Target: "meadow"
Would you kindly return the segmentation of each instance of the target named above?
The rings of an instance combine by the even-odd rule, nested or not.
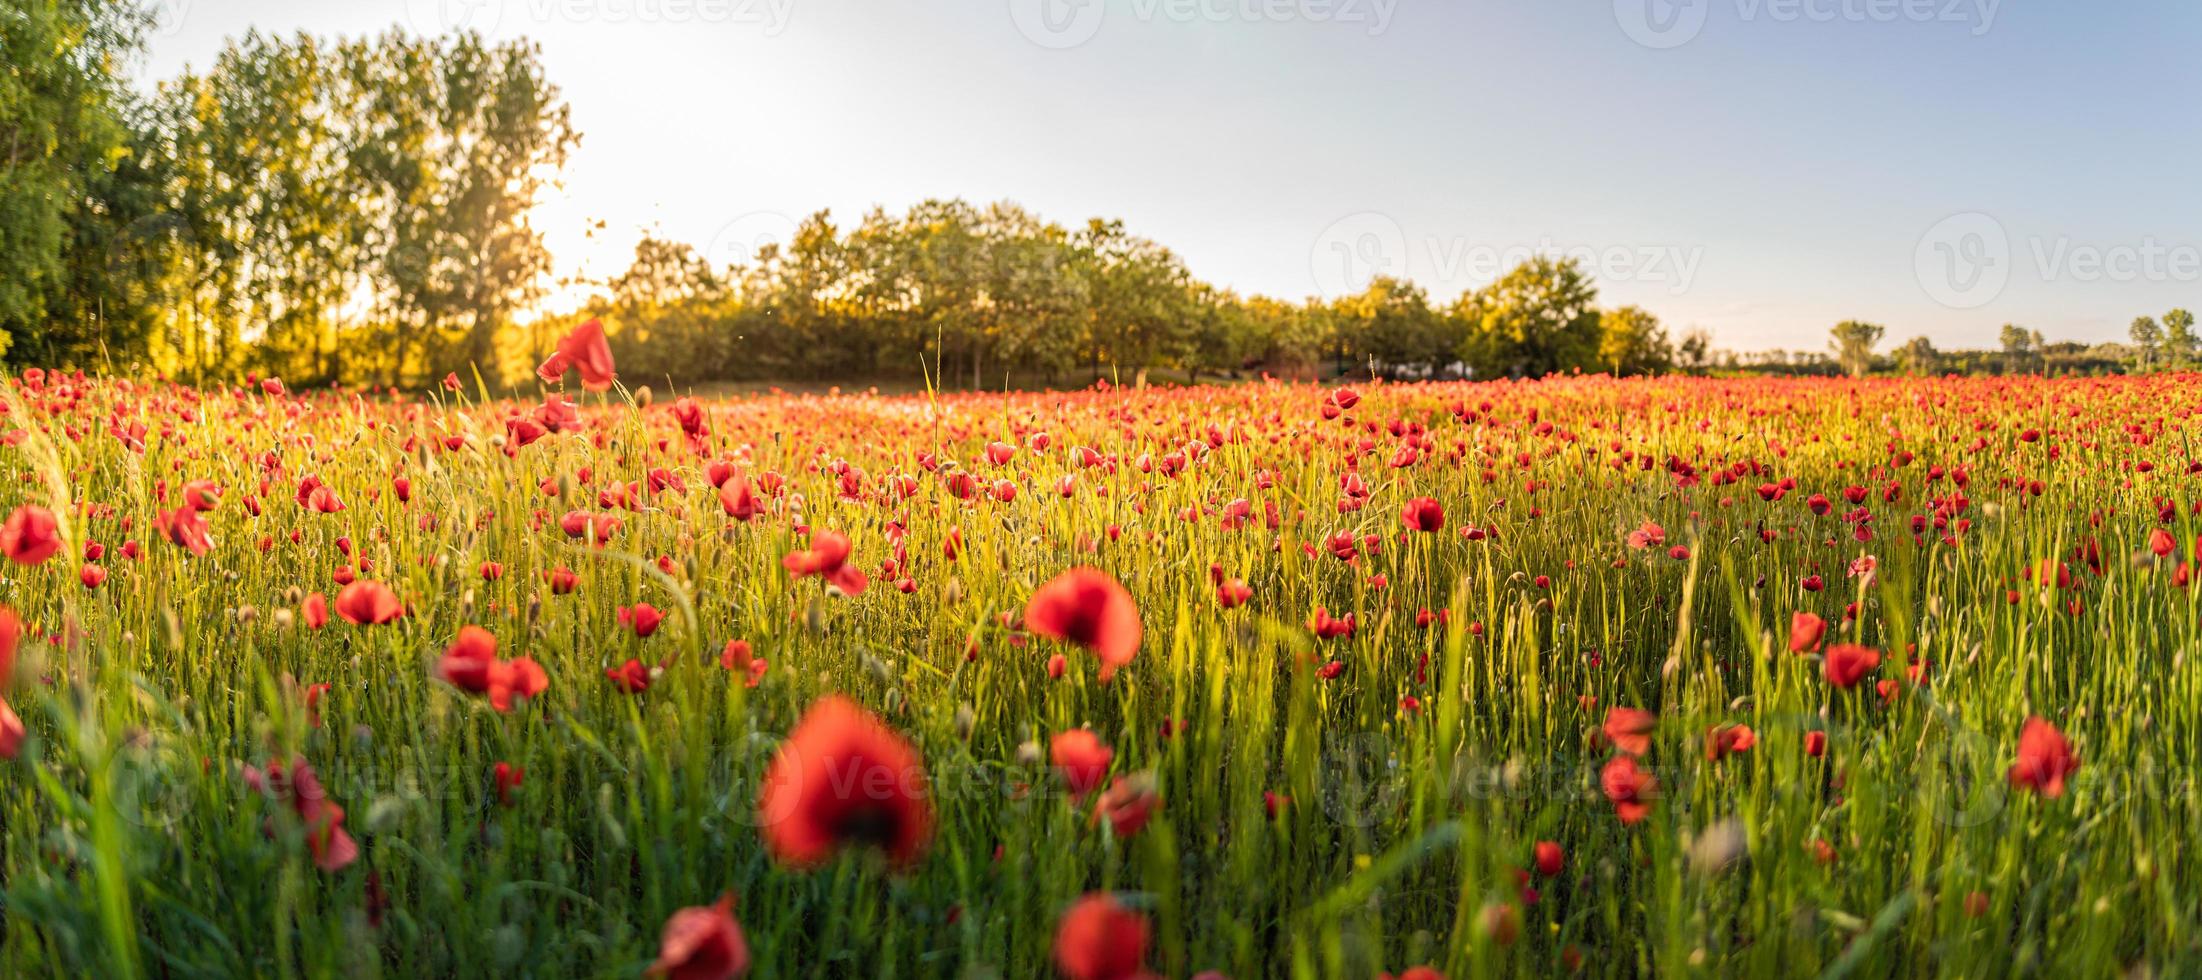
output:
[[[541,394],[516,402],[456,376],[428,392],[293,390],[267,377],[207,389],[29,370],[4,385],[0,547],[0,973],[10,976],[1177,977],[2180,975],[2202,970],[2201,665],[2195,661],[2202,379],[1550,379],[1529,382],[1113,388],[1030,394],[765,393],[696,401],[623,385],[599,335],[580,329],[544,367]]]

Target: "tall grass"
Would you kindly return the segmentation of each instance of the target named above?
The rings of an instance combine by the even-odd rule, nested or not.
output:
[[[586,429],[510,445],[503,419],[531,408],[448,394],[426,401],[50,379],[8,388],[5,509],[41,504],[63,518],[57,558],[0,572],[0,598],[33,626],[5,696],[31,728],[19,758],[0,766],[0,972],[13,976],[638,975],[672,912],[731,892],[760,976],[1046,976],[1059,915],[1082,894],[1112,890],[1153,925],[1149,964],[1164,975],[1363,977],[1425,963],[1452,975],[2176,975],[2202,969],[2196,587],[2172,582],[2196,542],[2196,380],[1610,381],[1373,387],[1341,420],[1323,418],[1324,390],[1286,385],[1036,395],[759,397],[708,404],[708,442],[687,446],[668,406],[622,392],[583,399]],[[824,692],[845,692],[909,738],[925,756],[939,819],[927,856],[904,873],[861,851],[809,872],[777,866],[760,843],[755,792],[780,736]],[[1103,684],[1090,657],[1017,628],[1032,591],[1076,564],[1107,570],[1137,597],[1146,637],[1134,664]],[[1114,747],[1113,773],[1153,772],[1164,804],[1141,833],[1120,839],[1064,794],[1043,760],[1050,735],[1081,725]],[[549,692],[506,715],[436,679],[434,661],[467,623],[547,668]],[[298,820],[239,772],[295,755],[315,767],[363,852],[347,869],[317,870]],[[1659,715],[1647,766],[1662,788],[1648,819],[1625,826],[1598,788],[1605,711],[1618,705]],[[335,592],[341,537],[407,605],[395,624],[305,626],[303,595]],[[1797,610],[1887,655],[1870,682],[1843,692],[1785,644]],[[2030,714],[2059,725],[2084,762],[2064,796],[2017,792],[2005,779]],[[852,598],[782,571],[804,525],[849,533],[873,587]],[[203,557],[160,538],[154,524],[190,479],[224,488]],[[705,474],[712,458],[787,480],[759,521],[728,520]],[[601,549],[573,542],[557,526],[569,510],[616,512],[624,525]],[[1014,500],[949,495],[949,468],[1014,483]],[[1759,736],[1749,751],[1708,761],[1705,731],[1740,722]],[[663,667],[646,693],[628,694],[603,673],[632,656]],[[1419,495],[1443,504],[1443,532],[1404,532],[1399,509]],[[770,663],[753,689],[718,654],[738,637]],[[291,499],[307,474],[331,486],[346,509],[318,514]],[[642,601],[670,613],[657,635],[638,639],[615,612]],[[1317,607],[1358,617],[1352,636],[1318,641],[1306,625]],[[1210,566],[1253,587],[1248,606],[1220,609]],[[2044,588],[2022,574],[2042,559],[2069,566],[2071,588]],[[1350,563],[1325,549],[1338,530],[1378,538]],[[76,579],[88,540],[106,547],[97,590]],[[1632,550],[1623,539],[1646,520],[1666,529],[1666,546]],[[490,774],[498,761],[526,770],[506,806]],[[1560,875],[1531,870],[1539,840],[1565,848]],[[1359,509],[1340,510],[1349,471],[1369,487]],[[1243,496],[1254,520],[1228,531],[1221,509]],[[1411,467],[1389,464],[1424,429],[1430,444]],[[2169,560],[2147,550],[2158,526],[2180,543]],[[580,587],[556,596],[544,576],[563,565]],[[1840,490],[1869,487],[1864,526]],[[1006,466],[984,459],[993,441],[1022,447]],[[631,510],[597,496],[641,483]],[[1787,477],[1796,489],[1767,502],[1755,488]],[[684,485],[649,491],[653,468]],[[1112,462],[1078,468],[1080,445]]]

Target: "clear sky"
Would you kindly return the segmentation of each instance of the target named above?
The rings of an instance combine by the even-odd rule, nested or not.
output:
[[[425,34],[460,25],[537,40],[585,138],[538,218],[565,274],[613,275],[645,228],[730,260],[819,208],[850,224],[874,204],[898,210],[930,196],[1015,201],[1065,225],[1110,215],[1179,252],[1197,277],[1242,291],[1296,299],[1354,288],[1375,271],[1405,272],[1445,302],[1531,251],[1573,252],[1598,275],[1604,302],[1642,304],[1674,327],[1704,326],[1727,348],[1821,348],[1833,321],[1860,317],[1889,325],[1891,343],[1922,333],[1943,346],[1994,346],[1999,325],[2016,321],[2058,339],[2122,340],[2134,315],[2202,305],[2202,3],[2195,0],[160,0],[164,20],[143,70],[149,81],[210,60],[226,38],[249,29],[355,35],[401,26]]]

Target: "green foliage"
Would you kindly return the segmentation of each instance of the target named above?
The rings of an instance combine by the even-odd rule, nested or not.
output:
[[[1639,307],[1629,306],[1602,313],[1600,321],[1599,364],[1616,376],[1665,373],[1672,365],[1675,353],[1664,328],[1656,317]]]
[[[1884,326],[1848,319],[1832,328],[1830,346],[1847,373],[1854,377],[1862,377],[1872,370],[1874,359],[1874,349],[1885,333]]]
[[[1484,289],[1463,296],[1454,307],[1454,316],[1465,324],[1465,336],[1457,347],[1461,360],[1473,367],[1478,377],[1535,377],[1571,371],[1595,369],[1599,362],[1601,316],[1595,306],[1597,288],[1575,260],[1539,256],[1527,260]]]
[[[0,285],[0,325],[28,341],[13,356],[36,363],[133,365],[190,378],[226,377],[246,369],[282,374],[298,380],[417,379],[438,366],[493,363],[494,339],[540,298],[551,258],[525,216],[578,138],[532,44],[489,43],[470,32],[429,40],[399,33],[348,42],[249,33],[225,46],[207,70],[168,80],[141,103],[120,90],[107,67],[136,41],[128,20],[100,5],[102,16],[53,74],[77,81],[59,94],[82,103],[74,128],[46,122],[52,157],[78,162],[62,188],[49,179],[30,191],[52,207],[0,205],[0,243],[43,236],[37,249],[0,245],[13,282],[38,286],[36,294]],[[3,169],[6,184],[39,183],[40,164]],[[55,241],[55,216],[77,219],[77,230]]]
[[[129,211],[107,212],[104,201],[133,206],[126,66],[137,51],[149,16],[139,6],[114,0],[14,0],[0,7],[0,357],[45,358],[88,352],[100,344],[97,309],[75,300],[76,291],[99,283],[116,236],[136,216]]]
[[[1387,368],[1431,369],[1450,360],[1459,339],[1446,320],[1430,307],[1425,291],[1413,283],[1388,276],[1379,276],[1360,294],[1332,303],[1333,322],[1356,351]]]
[[[1920,377],[1936,375],[1941,369],[1942,358],[1930,340],[1923,336],[1913,338],[1897,351],[1897,356],[1902,372],[1907,375]]]
[[[2162,342],[2164,352],[2175,367],[2183,368],[2191,366],[2196,350],[2197,338],[2194,332],[2195,316],[2184,308],[2172,310],[2164,315]]]

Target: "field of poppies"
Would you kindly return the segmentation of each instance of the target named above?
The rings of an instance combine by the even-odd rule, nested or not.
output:
[[[2186,975],[2202,968],[2201,667],[2192,569],[2202,517],[2202,378],[1767,380],[1561,378],[1518,383],[1107,389],[1051,394],[660,396],[622,384],[599,331],[582,326],[544,363],[539,396],[512,402],[454,376],[432,392],[288,391],[278,379],[244,378],[218,390],[29,370],[0,386],[0,603],[0,975],[19,976],[1321,977],[1555,975]]]

